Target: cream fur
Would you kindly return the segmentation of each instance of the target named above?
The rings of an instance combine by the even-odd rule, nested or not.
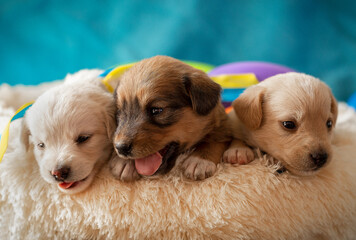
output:
[[[92,185],[87,191],[74,195],[68,195],[60,192],[57,187],[46,182],[41,178],[36,161],[20,147],[19,139],[21,120],[16,120],[12,125],[10,146],[0,166],[0,239],[224,239],[354,239],[356,235],[356,113],[340,103],[338,123],[335,130],[335,139],[333,145],[334,159],[314,177],[294,177],[288,174],[275,175],[276,166],[269,165],[265,155],[248,165],[233,166],[226,164],[218,164],[218,172],[212,177],[200,182],[187,181],[181,176],[178,168],[173,169],[172,173],[157,179],[144,179],[131,183],[124,183],[113,178],[106,166],[95,178]]]
[[[33,153],[40,168],[40,173],[44,180],[52,184],[57,185],[60,190],[66,193],[77,193],[86,189],[91,183],[95,175],[105,162],[109,160],[113,152],[112,141],[112,136],[116,126],[114,117],[115,111],[112,94],[109,93],[97,78],[98,72],[94,71],[88,72],[92,77],[81,78],[83,71],[81,71],[69,78],[62,84],[52,88],[39,96],[35,102],[26,113],[22,121],[22,129],[21,138],[25,148]],[[73,187],[67,188],[60,187],[58,176],[61,180],[62,168],[69,172],[63,180],[68,183],[74,183]],[[88,136],[88,140],[78,143],[77,141],[79,137]]]
[[[330,88],[323,82],[309,75],[291,72],[273,76],[260,83],[245,90],[232,104],[234,110],[229,113],[229,118],[232,123],[234,135],[237,139],[243,140],[246,144],[269,154],[283,163],[283,166],[289,171],[296,175],[302,176],[311,175],[329,163],[332,158],[332,151],[331,144],[333,131],[337,117],[337,103],[331,92]],[[230,149],[225,152],[224,156],[228,155],[228,162],[233,163],[232,158],[230,152],[239,152],[248,148],[235,147],[235,144],[231,144]],[[282,126],[282,122],[290,122],[296,126],[292,129],[288,129]],[[331,124],[328,128],[327,123]]]

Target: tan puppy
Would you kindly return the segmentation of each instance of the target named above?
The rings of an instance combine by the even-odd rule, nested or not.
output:
[[[115,91],[115,100],[117,107],[117,122],[118,126],[114,138],[114,144],[118,157],[111,161],[112,173],[116,178],[127,181],[137,179],[139,175],[150,176],[154,174],[165,174],[174,166],[176,158],[181,154],[189,152],[189,156],[184,162],[182,166],[186,177],[197,180],[204,179],[214,174],[217,164],[226,148],[228,143],[232,138],[227,126],[227,116],[220,101],[220,95],[221,87],[210,79],[205,73],[171,57],[161,56],[156,56],[137,63],[122,76]]]
[[[335,124],[337,117],[337,103],[329,87],[319,80],[311,76],[299,73],[287,73],[274,76],[260,83],[245,90],[233,103],[233,110],[229,115],[233,125],[235,137],[244,140],[249,146],[258,148],[271,155],[282,163],[284,167],[292,173],[298,175],[307,175],[312,173],[324,166],[331,160],[332,153],[331,142],[332,130]],[[245,151],[247,149],[238,145],[233,142],[231,146],[224,154],[223,160],[227,162],[234,163],[239,161],[237,154],[240,150]],[[248,161],[253,160],[249,157]]]

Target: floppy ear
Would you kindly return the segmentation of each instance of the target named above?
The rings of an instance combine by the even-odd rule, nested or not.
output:
[[[106,109],[108,110],[104,112],[105,124],[106,129],[108,138],[111,142],[113,137],[114,131],[115,131],[117,126],[116,127],[115,114],[116,109],[114,105],[115,104],[113,104]]]
[[[331,113],[333,114],[334,120],[334,124],[335,124],[337,119],[338,113],[338,104],[336,99],[333,95],[331,89],[329,89],[329,91],[331,99]]]
[[[263,111],[262,107],[265,90],[263,87],[257,86],[253,86],[246,89],[232,104],[236,114],[243,124],[250,129],[254,130],[259,128],[262,122],[263,115]]]
[[[20,141],[25,147],[27,152],[29,149],[29,140],[30,132],[26,123],[26,121],[25,117],[23,117],[21,127],[21,132]]]
[[[195,70],[192,74],[185,75],[183,78],[183,82],[186,90],[190,98],[192,105],[194,111],[203,116],[209,114],[212,109],[216,106],[220,100],[221,87],[211,79],[203,72],[199,70]]]

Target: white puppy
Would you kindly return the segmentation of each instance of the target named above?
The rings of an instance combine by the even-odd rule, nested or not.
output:
[[[299,175],[306,175],[314,173],[330,161],[332,154],[331,141],[332,131],[335,125],[338,111],[337,107],[337,103],[330,89],[326,84],[311,76],[299,73],[287,73],[274,76],[260,83],[245,90],[233,103],[233,111],[229,114],[229,118],[232,122],[234,129],[234,136],[238,139],[245,141],[249,146],[258,148],[271,155],[282,163],[284,167],[292,173]],[[223,158],[225,162],[235,163],[240,162],[238,153],[251,151],[240,145],[233,142],[230,147],[224,154]],[[252,157],[247,160],[250,161]]]
[[[101,85],[100,80],[97,79],[98,71],[86,71],[86,75],[80,72],[75,74],[62,85],[53,88],[41,95],[26,113],[23,122],[22,141],[29,150],[33,151],[39,166],[41,175],[45,181],[53,184],[57,184],[60,190],[66,193],[77,193],[87,188],[93,180],[95,175],[105,161],[108,161],[113,151],[111,142],[112,134],[115,129],[115,122],[114,117],[115,107],[113,103],[112,95]],[[85,78],[77,78],[85,75]]]

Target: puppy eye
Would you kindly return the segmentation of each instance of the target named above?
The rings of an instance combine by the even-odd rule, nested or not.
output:
[[[296,128],[296,124],[292,121],[286,121],[282,122],[283,127],[290,130],[294,130]]]
[[[80,144],[85,142],[88,141],[91,136],[87,135],[82,135],[78,136],[76,140],[75,139],[76,143]]]
[[[45,144],[41,142],[42,143],[38,143],[37,145],[40,149],[44,149],[45,148]]]
[[[328,120],[326,123],[326,125],[328,129],[332,128],[333,124],[332,120]]]
[[[163,112],[163,108],[152,107],[151,109],[150,107],[150,113],[153,117],[154,116],[161,114]]]

